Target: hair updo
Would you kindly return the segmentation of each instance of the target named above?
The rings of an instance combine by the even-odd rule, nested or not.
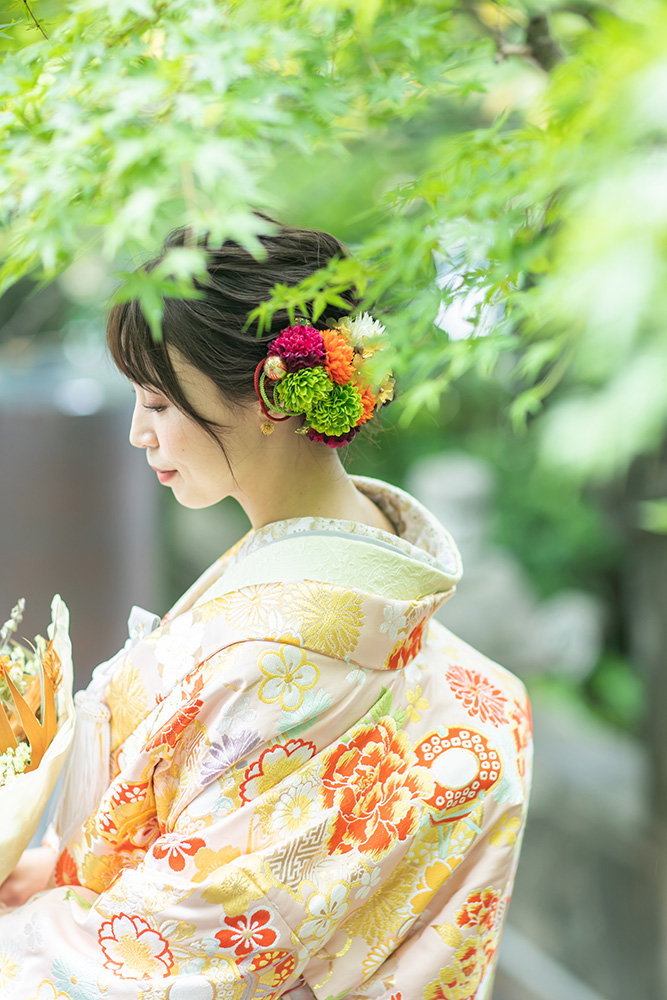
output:
[[[196,244],[206,250],[207,280],[205,284],[193,278],[193,285],[205,293],[201,299],[163,298],[162,340],[156,342],[137,299],[112,305],[107,322],[107,342],[113,361],[122,374],[137,385],[157,390],[216,438],[214,425],[195,411],[185,396],[174,371],[167,348],[175,348],[192,365],[211,379],[227,403],[240,406],[257,398],[254,387],[254,371],[267,352],[267,343],[291,322],[286,310],[276,311],[260,337],[255,324],[244,330],[248,313],[270,297],[275,284],[295,285],[337,257],[349,257],[349,251],[340,241],[326,232],[283,225],[257,209],[254,214],[279,228],[272,234],[260,234],[257,238],[267,252],[264,260],[256,260],[249,251],[230,238],[217,246],[210,245],[208,236],[201,237]],[[171,247],[192,246],[192,237],[186,228],[179,228],[169,234],[157,256],[138,268],[148,273],[160,263]],[[327,307],[328,319],[338,319],[354,311],[360,301],[355,293],[351,290],[340,295],[345,305]],[[328,326],[323,316],[316,322],[307,315],[309,324],[320,330]]]

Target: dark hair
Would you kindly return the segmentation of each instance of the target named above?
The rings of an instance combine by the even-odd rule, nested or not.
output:
[[[266,355],[267,343],[291,322],[286,310],[277,311],[259,338],[256,323],[245,329],[248,313],[269,298],[276,284],[295,285],[336,257],[347,257],[350,253],[341,242],[326,232],[289,226],[281,223],[257,209],[254,214],[277,226],[277,232],[257,236],[266,252],[264,260],[256,260],[249,251],[231,239],[211,247],[208,234],[196,240],[187,228],[176,229],[168,235],[159,254],[138,269],[149,272],[162,261],[168,248],[197,245],[207,250],[207,283],[194,280],[195,287],[204,291],[204,297],[197,299],[164,298],[161,341],[155,340],[138,300],[117,303],[111,308],[107,323],[107,341],[114,363],[127,378],[145,388],[156,389],[215,437],[214,425],[195,411],[185,396],[174,371],[167,349],[170,344],[192,365],[212,379],[228,403],[242,405],[245,400],[254,398],[254,371],[260,360]],[[359,301],[352,289],[341,296],[346,306],[328,306],[327,318],[337,319],[355,311]],[[328,325],[323,317],[315,323],[306,315],[308,323],[323,330]]]

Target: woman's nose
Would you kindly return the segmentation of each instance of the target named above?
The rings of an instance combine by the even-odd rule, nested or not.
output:
[[[130,444],[138,448],[147,448],[156,445],[156,437],[152,427],[151,414],[144,409],[137,400],[135,404],[130,428],[129,439]]]

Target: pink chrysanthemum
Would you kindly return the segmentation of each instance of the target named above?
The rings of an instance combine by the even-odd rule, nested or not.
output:
[[[284,329],[271,345],[268,352],[269,355],[279,355],[283,360],[288,372],[295,372],[304,368],[324,364],[326,353],[321,333],[310,326],[295,325]]]
[[[352,428],[347,433],[335,436],[320,433],[309,427],[307,433],[307,437],[311,440],[318,443],[324,443],[331,448],[342,447],[346,445],[353,439],[361,428],[357,426]]]

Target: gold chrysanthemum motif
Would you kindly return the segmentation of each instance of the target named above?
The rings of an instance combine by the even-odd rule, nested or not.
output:
[[[388,881],[375,892],[367,903],[343,924],[343,929],[352,936],[361,935],[369,945],[387,938],[395,937],[405,921],[411,914],[408,904],[415,889],[419,874],[409,863],[402,862],[394,871]]]
[[[148,708],[145,691],[141,682],[139,668],[128,657],[120,669],[116,671],[107,690],[106,698],[111,714],[111,746],[113,750],[120,745],[146,715]]]
[[[281,605],[283,592],[282,584],[276,583],[254,584],[243,587],[229,595],[222,597],[211,603],[216,605],[217,614],[223,613],[232,627],[237,628],[253,628],[268,627],[270,623],[275,625],[275,618]]]
[[[286,627],[291,628],[302,636],[304,646],[338,658],[344,657],[356,647],[363,624],[362,598],[350,591],[332,589],[328,589],[320,584],[303,584],[295,588],[291,601],[287,602],[290,608],[294,608],[293,617],[286,621]]]

